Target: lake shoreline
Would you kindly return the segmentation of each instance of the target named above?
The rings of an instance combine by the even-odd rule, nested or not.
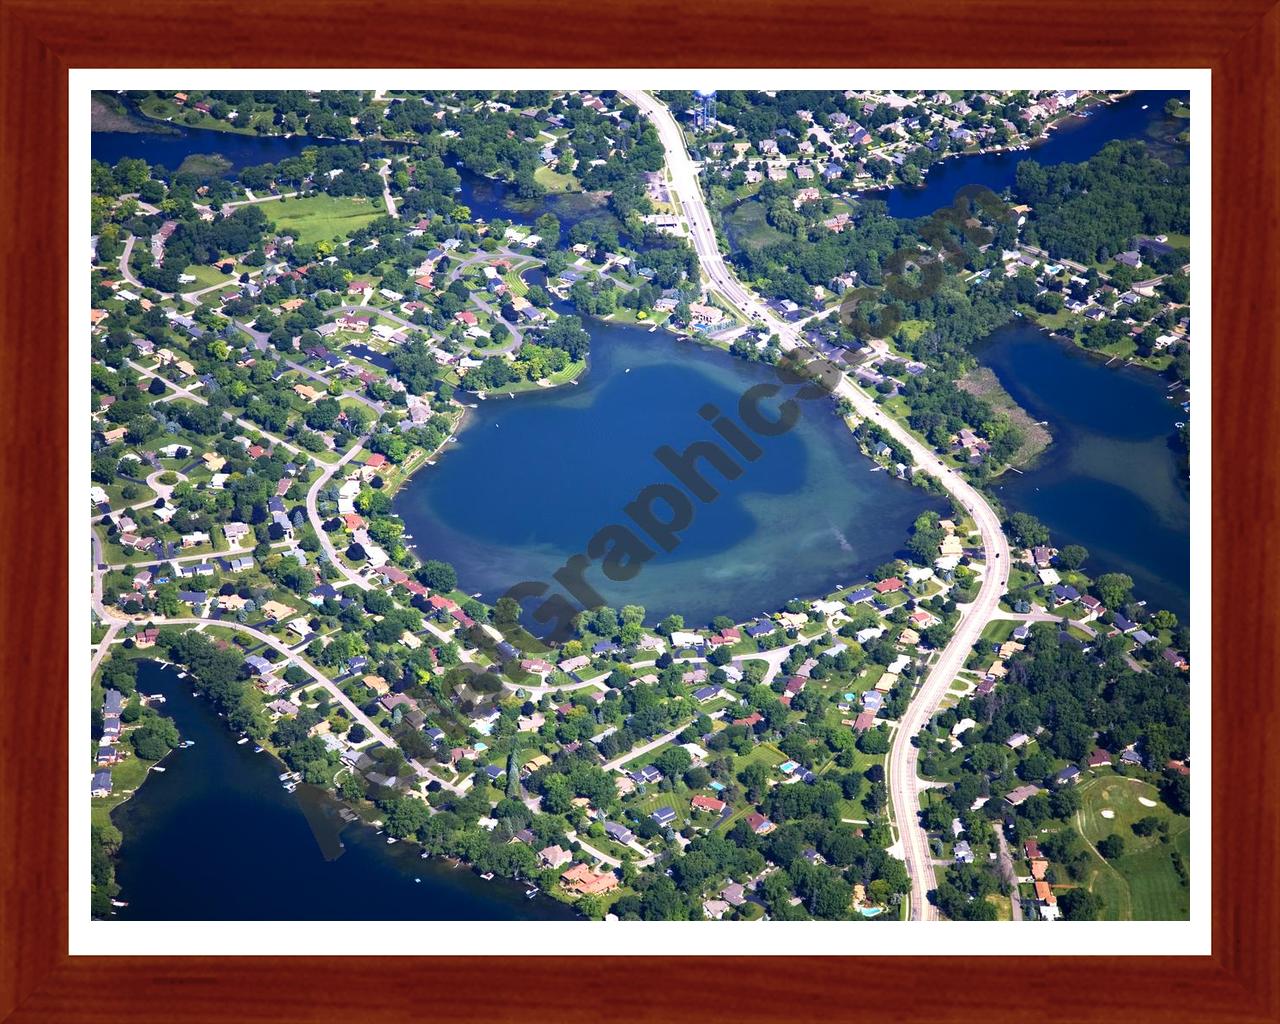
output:
[[[404,917],[408,920],[463,920],[528,918],[528,914],[493,913],[503,907],[526,908],[526,894],[512,886],[487,890],[480,886],[470,872],[456,877],[444,865],[452,859],[443,855],[422,856],[425,848],[413,838],[398,840],[414,852],[411,863],[403,856],[384,857],[385,837],[371,812],[377,811],[369,801],[350,803],[326,788],[306,786],[307,793],[283,795],[263,780],[232,779],[232,791],[248,784],[262,793],[254,800],[285,807],[296,831],[298,814],[304,821],[299,855],[313,850],[318,856],[302,868],[322,874],[343,857],[355,854],[358,861],[373,856],[382,866],[379,870],[390,879],[400,879],[414,895],[419,884],[448,889],[453,899],[482,901],[483,913],[463,912],[451,917]],[[114,861],[125,869],[118,898],[138,906],[140,889],[145,885],[152,901],[158,892],[151,887],[154,873],[146,868],[146,862],[161,857],[167,871],[174,871],[173,863],[184,840],[155,830],[154,815],[183,810],[193,801],[198,807],[219,789],[199,769],[206,766],[192,762],[185,772],[172,776],[164,794],[154,793],[155,798],[134,803],[121,822],[112,821],[124,837]],[[139,692],[172,690],[168,699],[182,716],[200,715],[200,721],[188,720],[179,725],[184,741],[189,735],[198,737],[200,743],[189,749],[206,759],[219,757],[235,776],[239,766],[253,776],[264,770],[256,762],[258,755],[245,760],[232,730],[197,686],[187,669],[156,657],[139,660],[144,677]],[[576,919],[582,919],[573,906],[548,893],[541,893],[556,906],[549,908],[545,901],[539,909],[552,909],[556,912],[538,919],[562,919],[568,912]],[[185,920],[269,920],[269,916],[225,918],[214,911],[191,910]],[[268,743],[262,742],[263,752],[272,763],[271,776],[288,769]],[[177,920],[161,913],[136,915],[125,912],[108,920]],[[255,844],[241,852],[250,858],[268,854],[268,848]],[[223,840],[234,843],[243,838],[253,838],[249,827]],[[534,882],[501,876],[525,890]],[[252,911],[252,902],[248,900],[238,912]],[[190,698],[180,691],[184,686],[193,691]],[[353,825],[360,829],[358,836],[348,832]],[[419,877],[415,876],[420,860],[424,862]],[[132,795],[144,792],[141,784]],[[128,803],[123,800],[111,813]],[[305,806],[309,799],[315,806]]]

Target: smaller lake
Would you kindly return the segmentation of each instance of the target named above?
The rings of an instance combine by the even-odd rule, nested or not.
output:
[[[1177,422],[1186,418],[1180,404],[1186,395],[1179,390],[1168,392],[1165,379],[1143,368],[1107,366],[1099,359],[1022,322],[996,330],[976,355],[992,369],[1009,392],[1036,420],[1046,420],[1055,440],[1034,468],[1022,475],[1007,473],[993,487],[1006,508],[1032,513],[1050,528],[1054,545],[1083,544],[1091,554],[1085,569],[1095,576],[1106,571],[1123,571],[1135,579],[1135,595],[1155,608],[1168,608],[1186,622],[1189,605],[1189,489],[1170,441]]]
[[[189,680],[180,679],[176,669],[142,661],[137,677],[140,692],[165,694],[161,713],[174,719],[183,738],[196,741],[193,747],[173,751],[162,763],[165,773],[152,773],[140,790],[113,813],[124,839],[117,861],[117,878],[129,907],[118,910],[119,920],[478,920],[577,919],[571,908],[542,895],[526,900],[523,885],[499,878],[486,882],[465,866],[456,869],[443,860],[422,860],[415,844],[389,844],[369,826],[340,820],[338,803],[324,791],[303,785],[294,795],[283,791],[277,777],[284,767],[267,753],[254,754],[252,742],[242,745],[204,699],[193,697]]]
[[[161,124],[135,115],[137,123],[154,127],[155,131],[95,131],[91,133],[91,158],[112,165],[124,158],[142,159],[175,171],[188,156],[217,154],[229,161],[228,177],[245,167],[276,163],[299,154],[307,147],[343,144],[360,145],[357,140],[320,139],[308,136],[256,136],[176,125]],[[529,225],[546,211],[555,214],[565,229],[583,220],[614,221],[603,195],[580,193],[553,194],[527,199],[519,197],[511,185],[475,173],[455,164],[462,185],[456,199],[470,208],[473,218],[488,221],[499,218]],[[380,145],[403,148],[404,144],[384,142]]]
[[[860,197],[886,202],[890,216],[907,219],[925,216],[951,204],[962,187],[981,184],[998,193],[1013,185],[1018,163],[1032,159],[1044,165],[1085,162],[1112,140],[1145,139],[1162,159],[1186,161],[1186,145],[1171,145],[1167,140],[1186,128],[1190,122],[1166,116],[1163,107],[1169,98],[1188,99],[1187,91],[1137,91],[1111,104],[1092,107],[1087,117],[1074,117],[1060,123],[1045,140],[1026,149],[948,157],[929,168],[922,187],[914,188],[903,185],[863,192]],[[765,222],[764,204],[752,198],[741,202],[723,218],[724,230],[732,248],[759,247],[787,239]]]
[[[457,566],[461,587],[491,602],[520,581],[545,581],[558,592],[552,573],[605,525],[618,522],[638,531],[623,509],[644,487],[674,479],[653,453],[665,444],[682,453],[693,442],[718,438],[698,412],[708,402],[737,419],[738,399],[755,384],[778,381],[774,370],[659,333],[587,320],[592,339],[590,370],[578,386],[485,401],[469,413],[457,444],[448,445],[436,466],[421,470],[394,501],[420,557],[445,559]],[[732,481],[699,462],[720,497],[696,508],[674,551],[661,552],[625,583],[606,580],[596,563],[586,577],[612,607],[640,603],[651,622],[677,611],[692,625],[724,613],[737,620],[775,610],[792,597],[817,596],[842,583],[852,583],[903,547],[911,524],[923,509],[941,505],[919,488],[874,471],[826,398],[806,402],[797,425],[783,436],[756,439],[764,453]]]
[[[923,188],[901,187],[865,192],[864,198],[885,200],[890,216],[905,218],[923,217],[953,202],[958,191],[967,185],[983,185],[998,193],[1014,184],[1017,164],[1030,159],[1044,165],[1085,162],[1110,142],[1117,140],[1144,139],[1156,145],[1158,155],[1166,159],[1176,155],[1185,161],[1186,147],[1171,147],[1163,142],[1165,137],[1184,129],[1189,122],[1167,117],[1163,110],[1168,98],[1188,99],[1186,91],[1137,91],[1111,104],[1092,107],[1087,117],[1073,117],[1060,123],[1044,141],[1031,146],[1028,150],[952,156],[928,169]]]
[[[337,144],[335,140],[319,139],[306,136],[282,136],[264,137],[177,126],[173,133],[158,131],[141,132],[95,131],[91,133],[91,158],[112,165],[124,158],[142,159],[153,165],[160,165],[171,171],[176,170],[189,155],[219,154],[231,163],[228,175],[245,167],[273,163],[298,155],[307,147]]]

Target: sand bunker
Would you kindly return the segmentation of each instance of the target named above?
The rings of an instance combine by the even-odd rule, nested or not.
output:
[[[1102,817],[1108,819],[1113,819],[1115,816],[1115,811],[1110,809],[1104,809],[1099,812]]]
[[[1145,797],[1140,796],[1138,799],[1139,803],[1146,807],[1152,808],[1158,806],[1158,802]]]

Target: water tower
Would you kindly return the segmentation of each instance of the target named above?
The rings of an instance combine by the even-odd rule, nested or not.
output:
[[[712,90],[699,90],[694,93],[697,106],[695,112],[695,124],[699,129],[707,130],[712,127],[716,117],[716,92]]]

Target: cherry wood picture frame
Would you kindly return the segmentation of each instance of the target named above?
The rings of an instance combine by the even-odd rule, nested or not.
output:
[[[0,233],[6,257],[0,368],[4,447],[0,460],[0,752],[0,1019],[13,1022],[380,1021],[459,1017],[480,1021],[865,1020],[924,1021],[1272,1021],[1280,1018],[1277,792],[1271,767],[1277,731],[1276,513],[1280,375],[1274,308],[1280,284],[1276,231],[1280,208],[1280,7],[1269,0],[1044,3],[961,0],[867,3],[741,1],[728,6],[679,3],[483,3],[220,2],[0,0],[0,52],[3,56],[3,143],[0,148]],[[1132,947],[1082,948],[1083,958],[989,957],[676,958],[396,957],[379,947],[372,927],[368,957],[70,957],[67,952],[67,747],[68,681],[67,535],[67,71],[75,67],[464,67],[1207,67],[1212,69],[1213,253],[1213,952],[1207,957],[1151,957]],[[706,927],[705,947],[715,949],[715,926]]]

